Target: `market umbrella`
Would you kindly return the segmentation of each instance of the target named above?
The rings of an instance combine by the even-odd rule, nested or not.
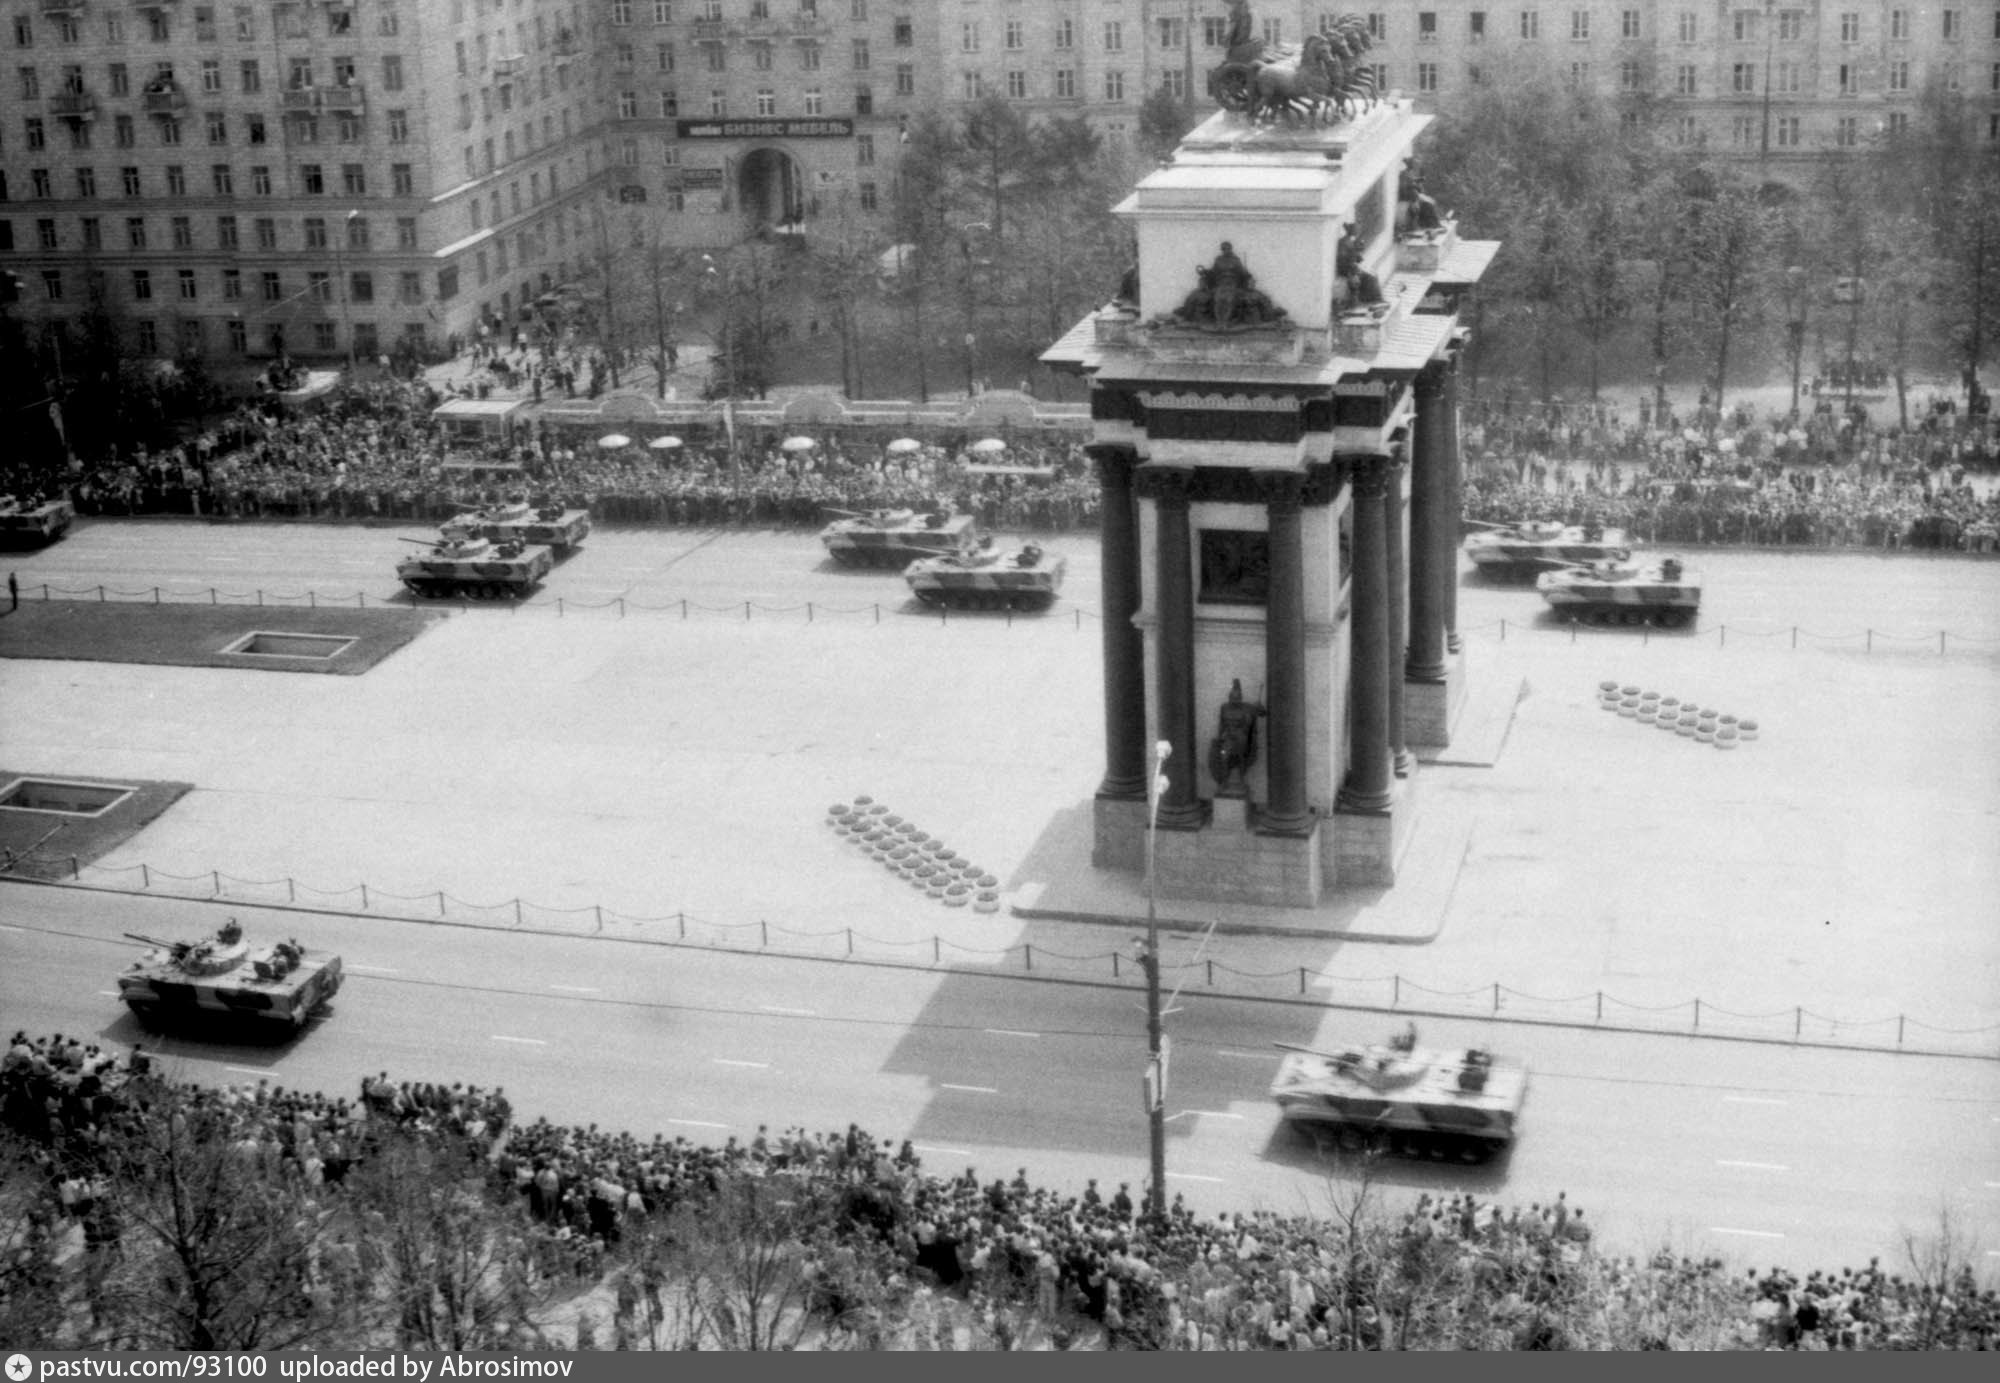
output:
[[[650,449],[662,451],[677,449],[683,445],[682,440],[678,436],[664,435],[652,439],[648,444]]]
[[[908,454],[921,450],[923,445],[919,440],[911,438],[899,438],[888,443],[885,450],[892,454]]]
[[[795,453],[812,450],[816,447],[816,442],[813,438],[805,436],[793,436],[784,439],[780,445],[782,450]]]
[[[993,454],[1007,450],[1007,444],[1003,439],[989,437],[974,443],[967,450],[979,454]]]
[[[1738,442],[1733,438],[1724,438],[1718,444],[1718,450],[1724,454],[1734,454],[1738,448]]]
[[[614,433],[605,435],[599,438],[597,444],[600,448],[611,450],[619,449],[629,445],[631,439],[626,435]]]

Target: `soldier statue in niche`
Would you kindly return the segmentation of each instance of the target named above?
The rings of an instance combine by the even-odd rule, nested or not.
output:
[[[1183,323],[1213,329],[1228,329],[1262,325],[1279,321],[1287,314],[1254,285],[1255,281],[1229,241],[1223,241],[1216,259],[1208,266],[1198,268],[1198,287],[1183,300],[1173,315]]]
[[[1256,721],[1268,712],[1263,704],[1246,702],[1239,679],[1233,679],[1228,698],[1218,712],[1218,734],[1211,740],[1209,759],[1210,772],[1218,786],[1216,795],[1227,798],[1240,798],[1247,795],[1245,776],[1257,757]]]

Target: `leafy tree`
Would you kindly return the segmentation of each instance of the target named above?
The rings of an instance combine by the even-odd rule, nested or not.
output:
[[[984,207],[982,213],[997,240],[1005,238],[1007,195],[1027,173],[1036,149],[1028,123],[1013,103],[997,94],[985,95],[961,116],[958,144]]]
[[[1698,323],[1706,323],[1714,361],[1713,396],[1716,408],[1722,408],[1732,347],[1741,328],[1752,319],[1760,303],[1765,253],[1774,223],[1770,212],[1751,189],[1732,177],[1715,177],[1689,207],[1687,252],[1691,264],[1690,303]]]
[[[1141,104],[1137,121],[1137,144],[1149,165],[1162,163],[1172,154],[1182,139],[1195,128],[1198,118],[1190,102],[1176,97],[1163,83],[1148,93]]]

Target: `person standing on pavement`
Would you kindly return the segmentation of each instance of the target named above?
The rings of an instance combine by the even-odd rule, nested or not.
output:
[[[18,609],[19,601],[19,588],[16,573],[10,572],[8,580],[8,587],[10,603],[10,613]]]

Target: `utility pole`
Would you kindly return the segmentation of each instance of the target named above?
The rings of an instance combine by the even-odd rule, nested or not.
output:
[[[344,219],[340,240],[336,243],[336,273],[340,280],[338,288],[343,334],[346,338],[348,374],[353,376],[356,366],[356,353],[349,304],[349,286],[345,264],[346,243],[353,224],[362,214],[357,208],[349,211]]]
[[[1154,769],[1149,787],[1146,868],[1147,900],[1147,928],[1142,959],[1146,980],[1149,1063],[1143,1086],[1149,1124],[1150,1180],[1147,1207],[1149,1217],[1157,1224],[1165,1221],[1167,1204],[1165,1199],[1166,1155],[1165,1106],[1167,1078],[1167,1047],[1163,1026],[1157,910],[1156,851],[1158,806],[1168,783],[1163,768],[1173,749],[1170,740],[1156,741]]]

